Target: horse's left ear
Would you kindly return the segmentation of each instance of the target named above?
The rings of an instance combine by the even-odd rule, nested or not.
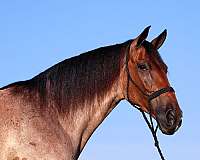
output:
[[[167,30],[165,29],[160,35],[151,41],[152,45],[157,49],[159,49],[161,47],[165,40],[167,35]]]

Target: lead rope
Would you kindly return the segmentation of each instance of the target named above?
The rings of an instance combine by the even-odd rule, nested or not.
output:
[[[152,112],[151,108],[152,108],[151,104],[151,100],[156,97],[152,96],[154,97],[152,97],[147,94],[141,90],[139,86],[134,82],[130,76],[130,73],[128,67],[128,56],[130,45],[129,45],[126,50],[126,64],[127,80],[127,86],[126,91],[127,89],[126,95],[127,93],[127,98],[129,102],[132,105],[141,112],[144,119],[146,123],[150,130],[154,140],[154,144],[157,149],[160,156],[161,160],[165,160],[165,159],[161,150],[157,136],[158,124],[157,124],[156,128],[154,128],[153,121],[151,114]],[[148,119],[146,115],[142,109],[140,108],[142,107],[137,107],[135,104],[130,101],[129,96],[129,91],[128,93],[129,85],[129,81],[130,79],[132,83],[140,90],[142,94],[148,97],[149,116],[150,122]]]
[[[157,133],[156,135],[158,128],[158,124],[155,129],[153,123],[153,122],[151,114],[151,104],[149,100],[148,104],[149,102],[149,110],[150,108],[149,112],[150,122],[148,119],[146,115],[143,110],[139,107],[138,107],[130,101],[128,94],[128,91],[127,93],[127,97],[130,104],[131,102],[131,106],[132,105],[141,112],[144,119],[146,123],[150,130],[154,140],[154,144],[157,149],[160,156],[161,160],[166,160],[164,157],[164,156],[161,150],[157,136]]]
[[[140,108],[139,110],[142,114],[144,119],[148,126],[151,132],[154,139],[154,144],[157,149],[160,156],[161,160],[165,160],[164,156],[161,150],[157,136],[156,132],[157,134],[158,124],[155,129],[154,126],[151,125],[152,124],[153,124],[152,117],[150,113],[149,112],[150,116],[150,121],[149,123],[149,121],[146,116],[144,112],[144,110],[143,112]],[[150,124],[150,122],[152,123]]]

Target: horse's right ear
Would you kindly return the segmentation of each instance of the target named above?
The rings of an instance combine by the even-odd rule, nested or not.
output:
[[[160,35],[151,41],[152,45],[157,49],[159,49],[161,47],[165,40],[167,35],[167,30],[165,29]]]
[[[143,42],[147,37],[149,32],[149,30],[151,26],[147,26],[149,27],[146,27],[143,31],[135,40],[136,47],[140,47]]]

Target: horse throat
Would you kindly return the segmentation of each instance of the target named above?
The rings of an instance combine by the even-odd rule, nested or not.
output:
[[[75,151],[78,155],[78,157],[85,146],[87,142],[95,130],[103,121],[108,115],[116,106],[123,98],[120,85],[121,85],[120,81],[116,80],[112,85],[109,90],[106,91],[102,94],[98,95],[98,93],[96,93],[92,101],[90,100],[86,101],[78,107],[74,107],[76,108],[75,112],[74,110],[68,110],[68,111],[64,116],[60,117],[60,122],[64,129],[70,137],[72,141]]]

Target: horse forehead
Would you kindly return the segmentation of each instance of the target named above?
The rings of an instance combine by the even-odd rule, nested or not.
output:
[[[141,47],[137,49],[135,58],[137,59],[135,60],[142,60],[149,59],[150,55],[144,46],[141,46]]]

